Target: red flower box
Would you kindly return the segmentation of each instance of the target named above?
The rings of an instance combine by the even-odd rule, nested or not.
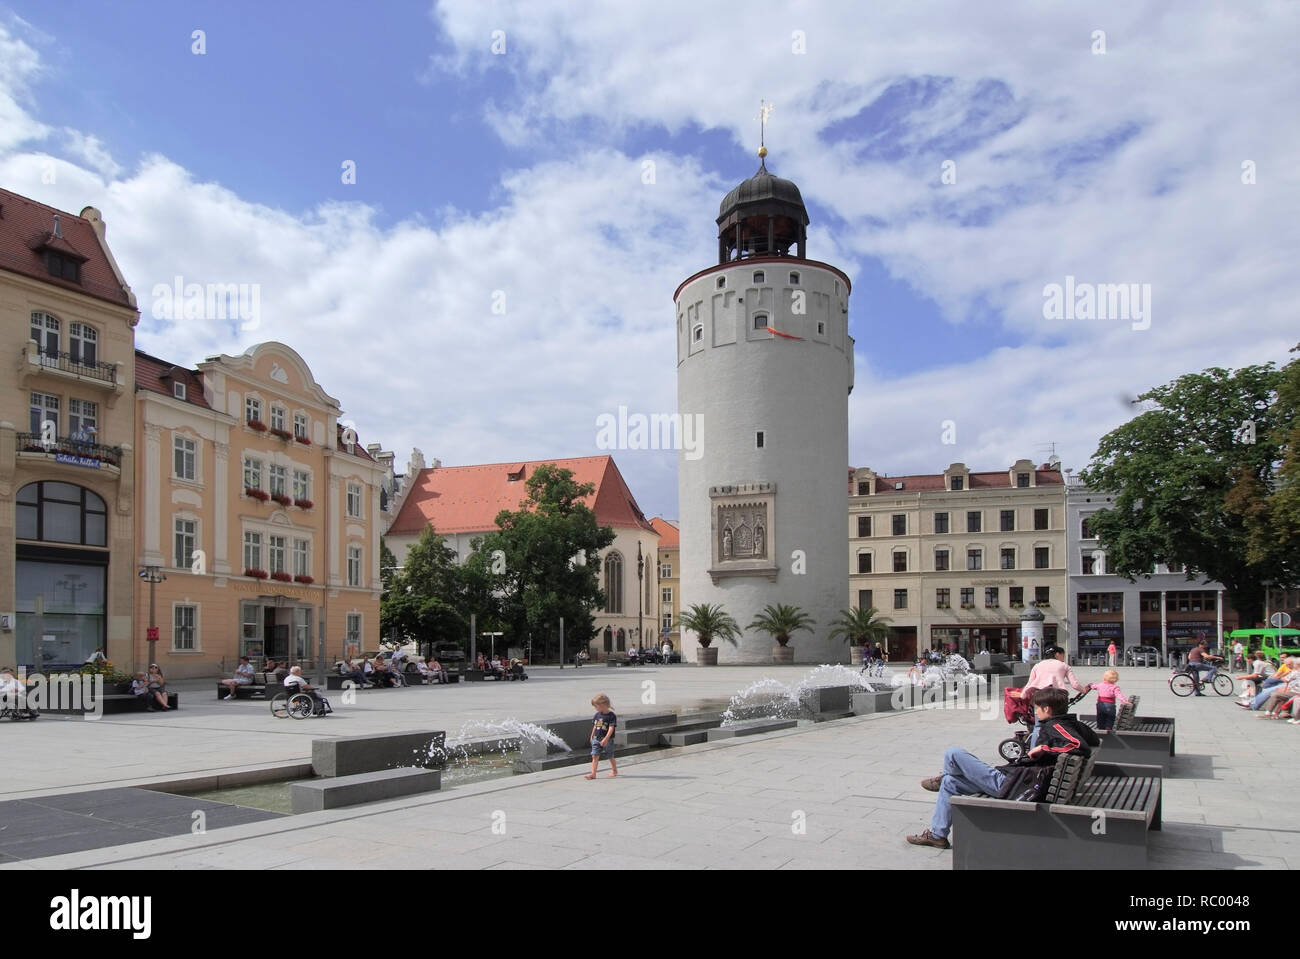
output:
[[[277,428],[272,428],[269,432],[273,435],[283,440],[288,440],[291,438],[292,434],[285,430]]]
[[[310,439],[305,436],[296,435],[295,438],[296,441],[304,445],[311,445]]]
[[[293,577],[294,581],[306,585],[311,585],[314,581],[313,577],[306,575],[296,575]]]
[[[250,428],[260,432],[268,430],[266,424],[259,420],[249,420],[247,424]]]
[[[294,499],[292,504],[302,509],[311,509],[314,505],[313,501],[306,499]]]
[[[281,505],[286,506],[292,502],[291,498],[285,494],[281,493],[274,493],[269,497]]]
[[[277,571],[270,574],[271,579],[282,582],[292,582],[292,576],[286,572],[281,571]]]
[[[245,495],[249,496],[262,502],[266,502],[270,499],[270,495],[264,491],[253,487],[245,487]]]
[[[266,579],[270,576],[266,571],[258,569],[246,569],[244,572],[244,576],[261,579]]]

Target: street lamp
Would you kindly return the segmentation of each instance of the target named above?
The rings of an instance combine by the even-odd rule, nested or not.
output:
[[[166,577],[161,571],[160,566],[152,565],[141,568],[139,577],[149,583],[150,587],[149,595],[150,599],[149,625],[147,634],[148,650],[148,663],[152,666],[156,661],[156,643],[159,635],[156,619],[155,587],[158,583],[166,581]]]
[[[638,647],[640,647],[642,642],[642,626],[644,589],[643,587],[644,565],[641,542],[638,539],[638,560],[637,564],[638,586],[638,618],[637,637]]]
[[[490,638],[490,655],[495,655],[495,638],[505,635],[500,631],[483,631],[480,635]]]

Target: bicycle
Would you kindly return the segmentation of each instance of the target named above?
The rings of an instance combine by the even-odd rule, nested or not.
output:
[[[1186,665],[1175,669],[1169,680],[1169,688],[1175,695],[1183,697],[1202,692],[1207,685],[1213,688],[1214,692],[1222,696],[1232,696],[1235,688],[1233,676],[1222,670],[1221,666],[1216,666],[1214,678],[1209,681],[1200,679],[1197,671],[1190,671]]]
[[[305,719],[312,715],[314,704],[311,696],[304,692],[289,693],[288,691],[283,691],[276,694],[270,701],[270,708],[272,715],[276,718],[284,718]]]

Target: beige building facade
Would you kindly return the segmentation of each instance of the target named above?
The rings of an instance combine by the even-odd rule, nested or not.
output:
[[[984,649],[1016,655],[1020,653],[1020,614],[1032,605],[1044,613],[1044,641],[1054,642],[1068,611],[1065,487],[1057,464],[1035,467],[1031,460],[1020,460],[1002,472],[972,472],[962,463],[954,463],[942,474],[888,477],[863,467],[852,471],[849,505],[850,595],[855,607],[873,606],[892,622],[887,652],[892,660],[906,660],[931,649],[954,650],[968,657]]]
[[[658,556],[659,644],[665,639],[671,642],[675,650],[681,651],[681,631],[679,623],[681,610],[680,567],[680,534],[676,523],[655,516],[650,522],[659,535]]]
[[[153,588],[142,580],[136,592],[137,641],[134,655],[137,662],[158,661],[166,675],[179,678],[232,671],[239,656],[297,662],[314,669],[323,643],[325,663],[378,646],[379,630],[381,495],[391,482],[391,469],[377,461],[352,432],[339,427],[340,403],[322,389],[301,357],[285,344],[272,342],[256,345],[240,356],[212,356],[192,370],[137,352],[137,460],[139,565],[166,578]],[[148,648],[148,625],[158,628],[152,654]]]
[[[139,318],[135,299],[106,244],[104,224],[97,210],[87,206],[78,217],[0,189],[0,333],[6,371],[0,389],[0,665],[37,670],[79,665],[97,652],[115,662],[130,661],[134,583],[134,405],[132,400],[134,328]]]

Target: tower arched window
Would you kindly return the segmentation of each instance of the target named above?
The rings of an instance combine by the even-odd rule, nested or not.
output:
[[[768,318],[767,314],[761,313],[755,315],[753,321],[753,328],[756,330],[764,329],[768,328]]]
[[[716,289],[724,289],[726,286],[726,276],[719,276],[716,281]]]
[[[693,331],[693,341],[698,342],[702,342],[703,330],[703,325],[697,325]]]
[[[765,271],[755,271],[753,274],[753,283],[756,285],[761,285],[765,283]]]
[[[623,602],[623,578],[624,564],[620,553],[612,552],[606,556],[605,565],[605,577],[606,611],[612,614],[622,614],[624,609]]]

